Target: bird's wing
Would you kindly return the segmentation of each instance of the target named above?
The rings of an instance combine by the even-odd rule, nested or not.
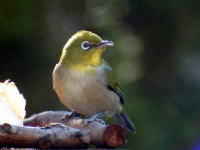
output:
[[[113,73],[112,69],[109,64],[105,61],[103,59],[103,63],[104,63],[106,67],[104,67],[104,70],[106,74],[107,80],[107,85],[106,85],[108,89],[116,93],[120,98],[120,100],[121,104],[125,104],[125,100],[123,92],[123,89],[121,85],[118,81],[114,74]]]

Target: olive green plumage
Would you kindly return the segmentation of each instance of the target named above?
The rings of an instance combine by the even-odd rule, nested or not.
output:
[[[100,56],[104,49],[93,48],[88,51],[87,52],[82,49],[81,44],[82,42],[87,41],[93,44],[94,45],[96,45],[102,41],[102,39],[94,33],[81,30],[74,35],[72,36],[63,49],[63,51],[60,59],[61,63],[69,66],[78,65],[85,66],[85,67],[89,65],[96,66],[98,66],[100,63]],[[97,58],[94,60],[92,59]],[[98,50],[98,51],[95,50],[99,49]]]
[[[116,77],[113,72],[112,69],[108,63],[104,60],[103,63],[108,67],[104,67],[106,68],[104,69],[106,74],[106,76],[108,80],[108,87],[109,89],[114,91],[115,92],[120,96],[120,100],[121,104],[125,104],[125,100],[123,92],[123,89],[121,85]]]
[[[135,132],[134,125],[122,109],[121,104],[124,104],[124,100],[123,89],[117,79],[114,75],[112,69],[108,63],[101,57],[103,53],[108,47],[113,46],[113,42],[107,40],[103,40],[97,35],[89,31],[82,30],[73,35],[68,41],[64,47],[60,59],[59,63],[55,67],[53,73],[53,84],[54,88],[60,99],[63,104],[70,109],[89,117],[104,113],[104,114],[114,116],[117,122],[127,127],[130,131]]]

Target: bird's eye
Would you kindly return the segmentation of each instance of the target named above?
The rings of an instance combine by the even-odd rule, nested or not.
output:
[[[81,46],[83,50],[89,50],[87,49],[91,48],[91,46],[89,42],[87,41],[83,41],[85,42],[82,42]]]

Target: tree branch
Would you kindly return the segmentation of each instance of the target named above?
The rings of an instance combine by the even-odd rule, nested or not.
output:
[[[86,120],[80,117],[75,116],[71,117],[69,112],[63,111],[49,111],[36,114],[24,120],[24,126],[11,125],[7,124],[0,125],[0,146],[5,147],[29,147],[34,148],[32,147],[39,148],[85,148],[89,147],[89,144],[93,144],[99,147],[117,147],[125,143],[125,131],[123,127],[117,124],[113,124],[107,125],[104,124],[103,120],[97,121],[92,121],[88,123],[85,122]]]
[[[65,125],[73,128],[86,130],[90,131],[91,143],[92,144],[102,147],[117,147],[125,143],[126,142],[125,137],[125,132],[124,128],[120,125],[116,124],[112,124],[108,125],[102,124],[103,120],[97,121],[93,121],[87,124],[86,126],[85,121],[85,120],[80,117],[76,116],[71,117],[69,112],[63,111],[46,111],[32,116],[29,118],[25,119],[24,124],[24,125],[29,126],[45,126],[52,123],[61,123]]]
[[[47,127],[41,128],[43,127],[29,127],[13,125],[10,125],[6,123],[2,125],[0,125],[0,145],[4,147],[29,147],[34,148],[32,147],[41,148],[55,148],[59,147],[76,148],[87,148],[89,143],[90,143],[90,139],[89,132],[87,131],[71,128],[61,124],[53,124]]]

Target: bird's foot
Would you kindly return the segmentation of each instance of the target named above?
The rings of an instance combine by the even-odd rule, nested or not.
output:
[[[93,120],[96,121],[104,125],[105,125],[105,122],[101,119],[96,118],[96,119]]]
[[[65,120],[70,119],[74,117],[78,117],[83,118],[84,116],[83,115],[78,113],[74,111],[71,111],[69,114],[65,115],[59,119],[61,120]]]
[[[94,115],[90,118],[84,120],[84,125],[86,125],[86,126],[90,123],[96,121],[100,123],[105,125],[105,122],[101,119],[98,118],[101,117],[105,115],[105,112],[101,112],[103,113],[99,113]]]
[[[94,118],[89,118],[84,120],[84,125],[86,125],[86,126],[90,123],[96,121],[104,125],[105,125],[105,123],[102,119]]]
[[[81,114],[74,111],[71,111],[69,115],[72,117],[78,117],[83,118],[85,116]]]

